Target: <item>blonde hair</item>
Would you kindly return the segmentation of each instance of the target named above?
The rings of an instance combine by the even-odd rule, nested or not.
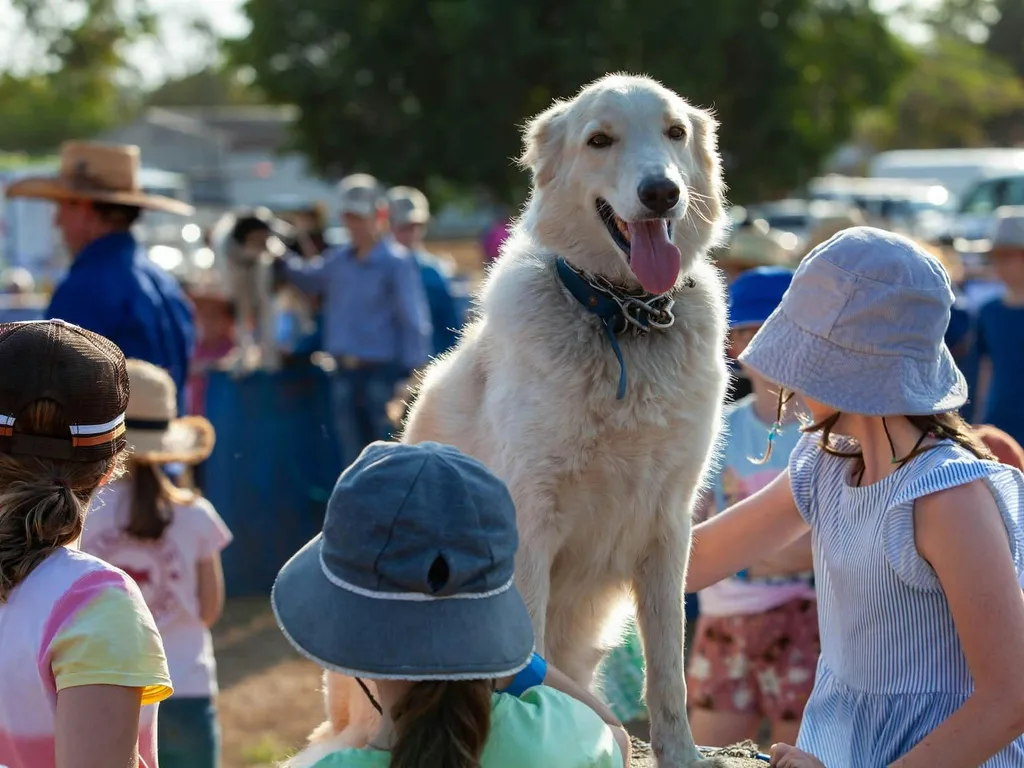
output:
[[[119,476],[123,470],[124,452],[111,458],[87,462],[81,462],[20,455],[0,454],[0,604],[5,603],[13,590],[52,552],[77,540],[82,532],[86,511],[95,492],[106,478]],[[15,431],[41,436],[69,435],[69,427],[58,404],[50,400],[39,400],[26,407],[15,421]]]
[[[940,246],[919,239],[914,241],[925,251],[938,260],[943,267],[952,283],[956,285],[962,282],[965,276],[965,269],[963,261],[959,254],[953,249]]]

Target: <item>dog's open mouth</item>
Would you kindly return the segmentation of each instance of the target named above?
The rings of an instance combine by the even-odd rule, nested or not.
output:
[[[673,221],[663,218],[650,218],[633,221],[627,221],[618,216],[607,201],[598,197],[596,204],[597,212],[615,243],[624,253],[631,270],[646,291],[656,294],[666,293],[674,286],[679,274],[681,258],[680,251],[672,242]]]

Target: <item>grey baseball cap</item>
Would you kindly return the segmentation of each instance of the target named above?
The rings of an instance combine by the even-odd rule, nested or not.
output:
[[[996,251],[1002,249],[1024,249],[1024,206],[1005,206],[998,209],[995,213],[995,221],[991,240],[990,251]]]
[[[426,197],[420,190],[406,186],[397,186],[389,190],[387,196],[391,222],[393,226],[401,226],[411,224],[426,224],[430,218],[430,212],[429,203]]]
[[[382,187],[374,176],[360,173],[345,177],[339,184],[340,206],[340,213],[366,217],[373,217],[388,205]]]
[[[325,668],[356,677],[414,680],[489,679],[514,674],[526,666],[534,649],[533,628],[523,600],[513,582],[513,566],[518,540],[513,500],[505,484],[480,463],[449,446],[436,443],[406,444],[373,442],[341,476],[328,503],[322,532],[282,566],[272,592],[272,604],[283,634],[304,655]]]

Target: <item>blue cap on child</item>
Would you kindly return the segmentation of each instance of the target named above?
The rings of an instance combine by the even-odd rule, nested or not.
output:
[[[762,325],[780,303],[792,280],[794,271],[780,267],[759,267],[745,272],[734,281],[729,288],[729,320],[731,328]]]

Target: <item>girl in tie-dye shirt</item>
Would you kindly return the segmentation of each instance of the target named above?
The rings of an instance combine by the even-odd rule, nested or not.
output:
[[[125,573],[77,549],[86,510],[98,486],[121,471],[125,446],[124,413],[129,391],[123,356],[115,346],[96,334],[56,321],[0,325],[0,370],[8,372],[0,389],[0,765],[9,768],[156,768],[154,705],[171,694],[171,684],[158,630],[137,586]]]

